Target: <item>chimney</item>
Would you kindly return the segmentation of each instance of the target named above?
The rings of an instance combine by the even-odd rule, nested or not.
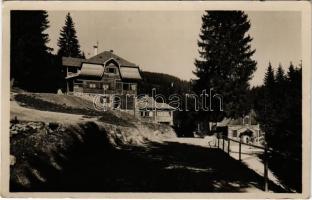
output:
[[[96,45],[93,46],[94,50],[94,55],[97,55],[98,53],[98,43],[97,41]]]

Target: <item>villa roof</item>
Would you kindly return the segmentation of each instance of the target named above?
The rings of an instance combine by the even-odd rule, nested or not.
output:
[[[138,66],[137,65],[126,60],[118,56],[112,52],[110,51],[104,51],[88,59],[77,58],[69,57],[62,57],[62,65],[64,66],[81,67],[81,64],[84,62],[96,64],[103,64],[107,61],[111,59],[113,59],[118,63],[120,67],[133,67],[138,68]]]
[[[79,74],[79,76],[83,77],[87,77],[98,78],[98,79],[102,77],[104,72],[104,68],[103,65],[97,64],[83,63],[82,66],[81,70]]]
[[[116,55],[111,51],[103,51],[103,52],[88,59],[77,58],[69,57],[62,57],[62,66],[82,68],[81,69],[81,71],[77,73],[67,77],[65,78],[71,78],[79,76],[80,77],[86,77],[101,78],[104,73],[104,68],[103,64],[108,61],[112,59],[119,65],[120,74],[122,79],[125,79],[138,80],[142,79],[140,74],[139,67],[135,64],[128,61]]]
[[[244,122],[243,118],[243,117],[238,117],[240,118],[224,118],[221,122],[217,122],[217,126],[239,126],[244,125],[243,120]],[[255,110],[251,110],[249,114],[245,116],[244,115],[245,120],[249,120],[248,121],[249,123],[251,122],[250,126],[251,125],[257,125],[258,123],[256,119],[256,115],[254,111]],[[245,123],[247,122],[245,121]]]
[[[120,73],[122,78],[125,79],[139,79],[140,81],[141,77],[141,76],[138,68],[130,67],[120,67]]]
[[[146,96],[143,97],[138,99],[138,108],[141,110],[171,110],[175,110],[175,108],[165,103],[160,103],[155,101],[153,97],[150,97],[146,95]]]
[[[110,51],[104,51],[86,60],[89,62],[95,63],[102,64],[107,61],[113,58],[113,59],[117,61],[120,66],[135,67],[139,67],[133,63],[130,62],[118,56],[112,52]]]
[[[77,67],[81,67],[81,63],[87,60],[85,59],[80,58],[66,57],[62,57],[62,65],[64,66]]]

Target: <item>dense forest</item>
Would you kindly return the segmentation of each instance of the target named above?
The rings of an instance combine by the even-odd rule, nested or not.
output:
[[[188,81],[182,80],[177,77],[170,75],[162,73],[151,72],[145,71],[141,71],[142,79],[143,80],[139,83],[138,90],[138,94],[147,94],[152,95],[152,90],[155,89],[157,94],[161,94],[165,96],[168,101],[168,97],[172,94],[184,94],[190,92],[191,88],[190,82]]]
[[[257,115],[257,119],[260,124],[261,130],[265,132],[265,141],[269,148],[271,148],[275,151],[269,153],[269,167],[280,179],[283,183],[299,192],[302,190],[301,178],[302,174],[302,90],[302,68],[301,64],[295,67],[291,62],[286,72],[282,69],[284,69],[281,65],[277,68],[274,68],[270,63],[266,72],[263,85],[250,89],[250,103]]]
[[[256,112],[258,120],[261,126],[261,128],[265,133],[266,141],[269,146],[292,157],[301,159],[302,129],[302,66],[295,67],[291,62],[287,72],[284,71],[281,65],[275,71],[270,63],[268,66],[263,85],[262,86],[254,87],[250,92],[250,98],[252,106]]]

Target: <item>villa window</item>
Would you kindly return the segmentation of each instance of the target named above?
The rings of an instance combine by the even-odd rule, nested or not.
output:
[[[109,86],[108,84],[103,84],[102,87],[104,90],[108,90]]]
[[[134,91],[136,90],[136,84],[131,84],[131,90]]]
[[[141,111],[140,115],[141,113],[141,117],[152,117],[152,112],[148,111]]]
[[[129,90],[129,84],[125,83],[123,85],[123,90],[127,90],[125,91]]]
[[[96,84],[94,83],[90,83],[89,86],[89,88],[96,88]]]
[[[157,112],[157,116],[166,117],[170,116],[169,112],[170,113],[171,112],[163,111],[159,111],[161,112]]]
[[[233,137],[237,137],[237,130],[233,130]]]

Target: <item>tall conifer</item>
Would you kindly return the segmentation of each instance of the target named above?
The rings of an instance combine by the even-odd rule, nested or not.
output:
[[[59,46],[58,54],[59,56],[70,57],[83,57],[82,53],[81,52],[79,43],[77,37],[75,28],[74,23],[71,16],[70,17],[70,13],[69,13],[66,15],[65,24],[62,28],[61,33],[60,31],[60,36],[58,40],[58,48]]]
[[[11,11],[11,56],[10,54],[11,64],[11,79],[14,79],[14,85],[23,89],[31,91],[47,91],[56,86],[55,85],[54,75],[57,76],[57,70],[59,67],[54,66],[51,61],[52,57],[50,53],[52,49],[47,46],[49,38],[45,31],[49,26],[48,15],[46,11],[16,11]]]
[[[249,81],[252,77],[252,75],[256,68],[256,62],[250,57],[254,54],[255,50],[252,50],[250,43],[252,39],[248,33],[250,27],[250,23],[246,14],[241,11],[206,11],[202,17],[202,24],[199,37],[198,45],[200,58],[195,60],[195,64],[196,68],[194,73],[198,78],[195,83],[194,90],[198,93],[205,89],[208,90],[212,89],[223,96],[224,108],[225,114],[229,117],[237,117],[246,114],[249,110],[247,102],[247,95],[249,87]]]

